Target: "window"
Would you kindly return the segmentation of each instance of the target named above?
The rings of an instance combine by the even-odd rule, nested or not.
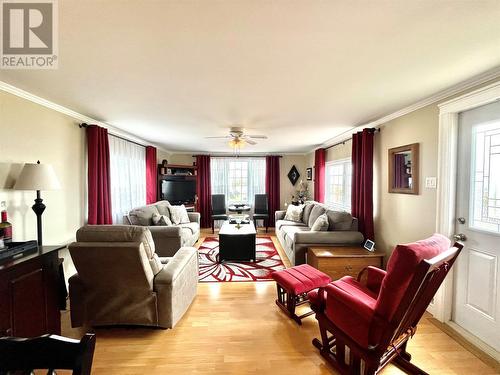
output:
[[[146,204],[146,176],[145,147],[136,144],[111,135],[109,135],[110,167],[111,198],[112,204],[112,217],[114,225],[123,223],[123,215],[132,209]]]
[[[326,179],[325,200],[327,204],[338,210],[342,210],[350,212],[351,208],[351,163],[351,159],[344,159],[326,163]]]
[[[223,158],[211,157],[211,186],[212,194],[225,194],[227,202],[227,204],[242,203],[248,203],[253,205],[254,199],[254,195],[265,193],[265,158],[248,158],[244,157],[236,158]]]
[[[489,124],[476,126],[473,130],[472,139],[473,146],[471,172],[471,190],[470,215],[471,228],[500,233],[500,123],[496,122]]]

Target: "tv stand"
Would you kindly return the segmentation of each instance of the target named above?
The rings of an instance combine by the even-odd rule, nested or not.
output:
[[[162,185],[163,181],[176,181],[180,182],[184,181],[188,181],[196,186],[197,182],[197,167],[193,165],[169,164],[158,164],[158,187],[157,200],[163,200],[167,199],[163,196]],[[171,200],[170,203],[172,204],[179,205],[184,204],[188,211],[196,211],[196,195],[192,201],[179,201]]]

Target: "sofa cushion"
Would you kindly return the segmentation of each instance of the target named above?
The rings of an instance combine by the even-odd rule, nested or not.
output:
[[[171,222],[176,225],[183,223],[188,223],[190,222],[189,217],[187,213],[187,211],[184,205],[179,205],[181,206],[171,206],[169,207]]]
[[[425,259],[430,259],[449,249],[450,245],[450,240],[446,237],[440,234],[434,234],[432,237],[412,243],[397,245],[392,254],[387,264],[387,272],[381,286],[377,302],[376,313],[390,321],[400,303],[402,298],[416,271],[418,264]]]
[[[155,213],[160,214],[156,206],[157,205],[148,205],[140,207],[134,209],[129,212],[129,217],[132,224],[133,225],[149,226],[153,224],[152,218]]]
[[[362,346],[367,347],[369,343],[370,329],[372,324],[376,302],[376,295],[352,277],[344,275],[341,279],[334,281],[326,286],[325,290],[327,294],[325,314],[333,323]],[[353,300],[357,301],[354,303],[346,303]]]
[[[347,231],[352,230],[352,224],[353,218],[351,214],[347,212],[330,210],[327,210],[326,215],[327,213],[329,224],[328,231]]]
[[[301,222],[302,220],[302,215],[304,206],[302,205],[294,206],[296,205],[289,205],[287,208],[284,219],[290,221],[297,222]]]
[[[155,213],[152,218],[154,226],[171,226],[173,225],[171,221],[169,216]]]
[[[314,202],[310,201],[306,201],[304,205],[303,213],[302,218],[302,222],[307,225],[309,220],[309,218],[311,211],[314,206]]]
[[[155,246],[152,235],[149,229],[142,226],[116,225],[88,225],[81,228],[77,231],[76,238],[77,242],[141,242],[143,246],[153,272],[156,275],[163,267],[155,251]]]
[[[311,227],[320,215],[322,215],[326,210],[322,205],[318,204],[314,204],[314,207],[313,207],[309,216],[308,222],[308,226]]]
[[[199,230],[199,224],[195,222],[191,222],[187,223],[182,223],[177,225],[177,226],[182,228],[186,228],[190,230],[191,234],[196,234]]]
[[[308,232],[311,230],[307,227],[303,226],[283,226],[282,229],[281,229],[284,234],[285,240],[288,236],[293,242],[294,239],[295,233],[300,232]]]
[[[277,220],[275,224],[275,228],[280,231],[283,226],[298,226],[307,227],[306,224],[305,224],[301,222],[296,222],[285,220]]]
[[[307,292],[320,287],[324,287],[332,280],[329,276],[313,267],[307,264],[301,264],[303,265],[296,266],[280,271],[272,273],[272,278],[288,292],[297,295]]]
[[[171,205],[168,200],[163,200],[155,203],[155,205],[157,208],[160,215],[163,215],[168,216],[169,220],[170,218],[170,213],[169,208]]]
[[[314,223],[312,227],[311,226],[311,231],[327,231],[329,227],[329,223],[328,218],[326,214],[321,214]]]

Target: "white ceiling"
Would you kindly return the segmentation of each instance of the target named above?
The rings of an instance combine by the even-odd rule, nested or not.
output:
[[[500,65],[500,1],[392,0],[337,1],[187,0],[183,1],[79,0],[60,0],[59,5],[59,69],[52,71],[0,71],[1,80],[86,115],[108,123],[174,151],[197,151],[220,152],[229,150],[224,141],[204,140],[203,136],[224,135],[231,124],[240,124],[253,133],[265,134],[270,138],[246,149],[251,152],[304,152],[354,126],[394,111],[462,81]]]

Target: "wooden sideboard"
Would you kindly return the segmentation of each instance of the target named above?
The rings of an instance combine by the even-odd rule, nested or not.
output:
[[[383,263],[384,253],[378,251],[370,252],[359,246],[338,246],[336,247],[331,246],[327,247],[312,247],[308,248],[307,257],[308,264],[329,275],[334,281],[344,276],[351,276],[356,278],[361,270],[368,266],[373,266],[382,268]]]
[[[60,283],[58,250],[64,249],[66,246],[40,246],[36,252],[20,258],[0,263],[0,336],[32,337],[48,333],[55,334],[60,334],[61,328],[61,323],[59,307],[59,299]]]

